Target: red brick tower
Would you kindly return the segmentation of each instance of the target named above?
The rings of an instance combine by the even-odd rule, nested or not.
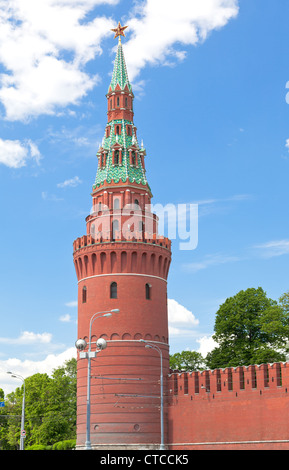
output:
[[[134,97],[127,73],[120,36],[124,32],[120,25],[116,33],[119,41],[112,79],[107,95],[108,109],[108,120],[102,144],[98,152],[98,170],[92,192],[93,208],[86,220],[87,234],[74,241],[74,262],[78,280],[78,337],[89,341],[89,325],[92,314],[118,308],[120,312],[109,317],[98,317],[92,327],[92,350],[95,350],[95,342],[99,337],[107,339],[107,348],[91,361],[91,418],[90,424],[91,444],[93,449],[148,449],[158,447],[161,438],[160,415],[160,354],[155,350],[145,348],[145,344],[138,340],[143,339],[160,348],[163,358],[164,392],[169,368],[168,322],[167,315],[167,279],[171,257],[171,241],[158,235],[157,216],[150,211],[150,203],[152,195],[146,176],[144,157],[146,153],[143,145],[139,145],[133,120],[133,101]],[[77,447],[83,448],[86,438],[87,360],[78,358],[77,404]],[[165,407],[164,418],[164,434],[166,443],[167,428]]]

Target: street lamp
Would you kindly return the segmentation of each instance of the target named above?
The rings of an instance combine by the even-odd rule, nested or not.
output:
[[[91,343],[92,325],[95,319],[103,317],[110,317],[114,313],[118,313],[120,309],[112,309],[109,311],[104,311],[93,314],[90,320],[89,333],[89,344],[88,352],[84,352],[84,350],[87,346],[87,342],[82,339],[78,339],[75,344],[76,348],[80,351],[79,355],[81,359],[86,358],[88,359],[87,384],[87,408],[86,431],[86,435],[85,450],[90,450],[92,449],[90,437],[90,414],[91,416],[90,407],[91,369],[91,359],[96,357],[98,352],[106,348],[107,344],[103,338],[99,338],[96,343],[98,350],[94,351],[91,351]]]
[[[11,377],[21,380],[23,382],[24,390],[22,402],[22,403],[21,425],[20,444],[20,450],[24,450],[25,428],[24,430],[25,412],[25,381],[23,377],[17,374],[11,373],[13,372],[8,371],[7,373],[11,375]]]
[[[148,348],[156,350],[159,353],[160,357],[160,390],[161,400],[160,417],[161,433],[161,437],[160,450],[165,450],[164,439],[164,413],[163,392],[163,358],[161,349],[155,344],[149,342],[145,340],[140,340],[140,342],[146,343],[145,348]]]

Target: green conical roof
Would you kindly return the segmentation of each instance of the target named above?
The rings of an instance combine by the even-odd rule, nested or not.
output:
[[[119,42],[117,52],[115,60],[113,73],[111,82],[110,87],[113,92],[116,88],[116,87],[118,83],[122,91],[125,87],[127,85],[130,91],[132,90],[131,84],[130,84],[127,71],[124,55],[122,45],[120,41]]]
[[[101,168],[98,168],[95,181],[94,188],[98,187],[106,181],[109,184],[114,182],[117,183],[120,181],[147,185],[148,183],[145,170],[143,167],[140,155],[145,153],[145,148],[139,146],[134,129],[132,137],[126,134],[126,125],[133,125],[132,121],[122,120],[114,120],[107,124],[113,127],[118,123],[121,127],[122,131],[120,135],[115,135],[112,130],[109,137],[104,136],[100,151],[106,150],[107,154],[107,159],[105,167]],[[120,145],[122,152],[122,165],[113,165],[113,148],[115,144]],[[129,150],[132,146],[135,149],[137,154],[137,165],[133,166],[130,164],[129,157]]]
[[[99,166],[97,172],[93,190],[106,182],[109,184],[122,182],[136,183],[149,186],[146,176],[146,172],[143,163],[143,159],[145,155],[145,151],[143,145],[139,146],[136,133],[136,129],[132,120],[123,119],[111,119],[106,126],[110,128],[109,136],[105,133],[102,143],[98,153],[99,158],[102,154],[106,154],[106,162],[105,166]],[[124,93],[132,93],[132,88],[130,84],[127,72],[125,60],[121,42],[119,41],[112,78],[109,91],[114,92],[118,84],[122,92],[127,87],[129,88]],[[113,164],[113,153],[116,148],[120,150],[122,156],[120,164]],[[136,158],[135,164],[131,164],[130,159],[130,151],[134,151]],[[119,133],[117,136],[115,130],[116,126],[119,126]],[[130,132],[127,131],[130,127]]]

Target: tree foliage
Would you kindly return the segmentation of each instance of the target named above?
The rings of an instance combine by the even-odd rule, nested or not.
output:
[[[54,370],[51,377],[46,374],[36,374],[25,379],[25,428],[26,434],[25,447],[30,446],[40,445],[44,446],[51,445],[63,440],[74,439],[76,434],[76,359],[71,359],[62,366]],[[0,415],[0,449],[17,449],[19,445],[23,390],[23,386],[6,396],[5,408],[1,408]]]
[[[180,353],[174,353],[176,354],[170,356],[170,368],[174,370],[176,370],[174,369],[188,371],[201,370],[203,367],[204,363],[204,359],[201,354],[195,351],[184,351]]]
[[[256,364],[285,360],[286,356],[286,346],[289,336],[289,295],[287,294],[280,299],[280,303],[267,297],[266,293],[259,287],[258,289],[250,288],[245,291],[241,291],[234,296],[227,299],[220,307],[216,315],[214,340],[220,345],[206,356],[206,366],[212,369],[222,367]]]

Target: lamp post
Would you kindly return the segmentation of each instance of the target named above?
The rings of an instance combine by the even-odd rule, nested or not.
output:
[[[87,409],[86,416],[87,414],[86,423],[86,435],[85,450],[90,450],[92,449],[90,437],[90,426],[91,404],[90,398],[91,378],[91,358],[95,358],[98,352],[106,348],[107,344],[103,338],[98,339],[96,344],[99,349],[95,351],[91,351],[91,345],[92,325],[95,319],[103,317],[110,317],[114,313],[118,313],[120,309],[112,309],[109,311],[104,311],[93,314],[90,320],[89,333],[89,344],[88,352],[83,352],[87,345],[86,341],[82,339],[77,340],[75,344],[76,348],[80,351],[80,359],[86,358],[88,359],[87,382]]]
[[[161,436],[160,450],[165,450],[164,439],[164,413],[163,392],[163,358],[161,349],[155,344],[149,342],[145,340],[140,340],[140,342],[146,343],[145,348],[148,348],[156,350],[159,353],[160,357],[160,393],[161,399],[160,416]]]
[[[17,374],[15,374],[9,371],[10,372],[6,372],[11,375],[11,377],[21,380],[23,383],[24,389],[23,394],[22,405],[21,424],[20,444],[20,450],[24,450],[25,428],[24,430],[25,412],[25,379],[21,376]]]

